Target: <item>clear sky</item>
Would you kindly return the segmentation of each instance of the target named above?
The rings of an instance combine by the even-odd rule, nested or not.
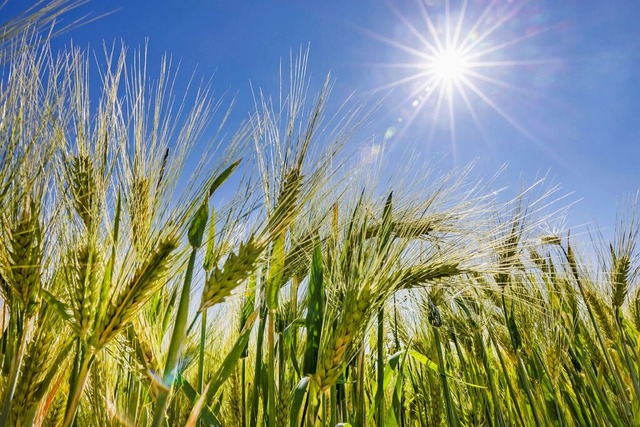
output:
[[[383,140],[390,162],[407,147],[450,168],[477,161],[476,173],[492,175],[505,163],[509,167],[498,183],[517,187],[521,176],[527,183],[546,173],[577,201],[569,226],[594,220],[604,227],[613,225],[616,206],[624,195],[640,190],[640,2],[636,0],[451,0],[448,7],[444,0],[403,1],[343,0],[305,1],[135,0],[92,1],[79,10],[96,14],[115,12],[57,39],[56,46],[68,43],[71,37],[79,45],[100,48],[103,41],[122,40],[133,48],[149,40],[149,62],[156,65],[164,51],[181,60],[185,78],[196,68],[204,78],[214,74],[213,87],[236,96],[235,120],[243,119],[251,108],[250,82],[270,93],[277,91],[279,62],[288,63],[289,52],[311,44],[309,69],[318,85],[329,70],[337,80],[332,97],[337,103],[353,91],[361,95],[388,95],[359,144],[371,136],[372,153]],[[27,2],[12,0],[0,13],[3,22]]]

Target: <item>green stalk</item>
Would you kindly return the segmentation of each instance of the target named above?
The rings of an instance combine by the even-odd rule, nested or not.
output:
[[[326,420],[327,419],[326,415],[328,410],[327,407],[326,397],[326,393],[322,393],[322,427],[327,427]]]
[[[479,384],[477,378],[473,376],[475,372],[474,366],[469,365],[460,346],[455,332],[451,330],[451,337],[459,363],[459,368],[466,383],[471,384]],[[467,390],[470,402],[471,400],[472,410],[478,414],[483,412],[483,407],[486,406],[486,400],[482,400],[483,396],[479,393],[479,388],[466,386]],[[459,388],[457,393],[461,408],[463,408],[462,398],[461,400]]]
[[[279,342],[277,359],[278,357],[278,404],[285,391],[284,387],[285,387],[287,359],[285,349],[285,341],[283,333],[278,333],[278,338]],[[278,420],[278,425],[284,424],[287,420]]]
[[[521,357],[517,353],[516,356],[518,363],[517,367],[518,371],[521,381],[524,386],[527,397],[529,401],[535,424],[537,427],[541,427],[541,421],[537,412],[536,405],[531,388],[530,382],[524,365]]]
[[[74,358],[72,368],[69,377],[69,382],[71,388],[73,384],[76,384],[78,375],[82,361],[83,349],[82,344],[79,338],[74,340],[76,350],[74,354]],[[68,412],[71,405],[72,397],[71,393],[67,393],[67,400],[65,409],[65,413]]]
[[[526,425],[517,400],[517,396],[515,390],[509,377],[509,373],[506,366],[505,362],[497,342],[496,341],[495,337],[491,331],[489,331],[489,335],[494,346],[504,375],[504,379],[507,385],[507,387],[512,397],[512,398],[520,424],[518,425]]]
[[[394,293],[393,297],[394,305],[393,303],[394,313],[394,330],[393,328],[394,336],[394,341],[395,347],[394,352],[400,351],[400,343],[398,329],[398,317],[396,296]],[[405,426],[405,413],[404,409],[405,405],[405,400],[404,387],[401,387],[399,391],[400,395],[399,400],[401,410],[399,411],[400,415],[400,426],[403,427]]]
[[[201,329],[200,344],[199,348],[198,371],[198,382],[197,386],[199,395],[202,395],[204,387],[204,377],[205,347],[206,339],[207,317],[207,313],[205,310],[202,314]],[[198,425],[203,425],[201,420]]]
[[[201,333],[199,351],[198,376],[198,393],[201,395],[204,387],[204,363],[206,335],[207,321],[207,313],[205,310],[202,314]]]
[[[246,402],[246,362],[246,358],[243,358],[241,362],[241,389],[242,393],[241,400],[241,405],[242,413],[240,414],[241,418],[241,427],[246,427],[246,407],[247,409]]]
[[[26,333],[23,322],[24,322],[24,317],[22,313],[19,313],[17,320],[18,347],[11,360],[11,366],[8,379],[2,406],[2,414],[0,418],[0,426],[3,426],[7,425],[9,415],[11,407],[11,403],[16,389],[19,371],[23,359],[26,346]]]
[[[69,393],[70,401],[64,418],[63,427],[70,427],[74,421],[75,417],[82,393],[88,377],[89,369],[90,368],[95,356],[93,353],[85,354],[84,358],[74,382],[70,389]]]
[[[272,427],[276,427],[276,387],[275,364],[275,318],[277,313],[279,289],[282,281],[284,268],[285,250],[285,235],[283,231],[277,237],[273,243],[268,272],[268,278],[266,286],[266,303],[268,311],[267,322],[267,375],[266,379],[267,387],[267,402],[268,426]]]
[[[365,404],[364,385],[364,344],[361,344],[358,352],[357,359],[357,372],[355,400],[355,405],[357,405],[356,412],[356,425],[360,426],[364,426],[366,414]]]
[[[506,427],[506,425],[500,405],[500,399],[495,385],[495,381],[493,377],[492,369],[489,363],[488,355],[480,332],[476,330],[475,335],[476,341],[480,350],[482,361],[489,385],[491,395],[494,405],[495,419],[500,427]]]
[[[575,371],[570,371],[567,369],[567,375],[572,387],[575,392],[575,397],[579,405],[582,419],[577,421],[583,423],[581,424],[586,424],[587,415],[589,418],[587,419],[595,420],[596,418],[589,404],[584,402],[582,397],[584,390],[584,384],[582,380]]]
[[[448,425],[454,427],[459,424],[455,415],[451,394],[446,376],[445,363],[440,333],[436,326],[434,329],[435,344],[436,343],[439,368],[439,373],[443,389],[447,411],[447,415]]]
[[[306,425],[309,427],[314,427],[316,424],[318,412],[319,400],[319,394],[320,392],[316,385],[315,381],[311,381],[308,394],[307,403],[307,414],[306,412],[307,420]]]
[[[376,407],[376,415],[377,426],[384,427],[384,413],[385,409],[384,396],[384,309],[383,307],[378,310],[377,321],[377,385],[375,401]]]
[[[182,289],[166,362],[163,374],[163,381],[165,387],[160,390],[157,400],[152,425],[154,427],[160,427],[163,423],[169,396],[173,385],[186,336],[186,332],[189,308],[190,291],[196,257],[198,248],[201,246],[208,216],[208,203],[205,201],[194,215],[188,231],[188,239],[192,249],[185,276],[185,280]]]
[[[339,409],[341,416],[341,421],[344,422],[349,418],[347,405],[345,380],[345,376],[344,372],[341,376],[342,381],[336,384],[336,395],[340,409]]]
[[[139,419],[141,416],[141,410],[144,406],[142,401],[143,397],[143,386],[141,382],[136,382],[136,403],[133,421],[134,419],[134,424],[140,425]]]
[[[423,409],[420,413],[425,415],[421,417],[421,426],[426,426],[430,427],[428,419],[429,410],[429,406],[427,402],[427,399],[422,399],[423,401]],[[424,373],[421,371],[419,372],[418,373],[420,382],[419,386],[419,390],[423,390],[427,387],[425,387]],[[415,392],[415,387],[414,390]]]
[[[2,334],[0,337],[1,342],[2,362],[1,368],[2,370],[2,374],[6,375],[10,369],[8,365],[8,360],[7,355],[12,354],[13,340],[9,339],[9,334]],[[2,319],[7,319],[7,312],[8,311],[7,304],[3,304],[2,313]]]
[[[262,374],[262,356],[264,335],[266,320],[266,314],[267,312],[266,307],[264,303],[261,309],[256,346],[256,356],[254,377],[252,395],[252,401],[250,419],[250,427],[256,427],[258,421],[259,399],[259,389],[261,384]]]
[[[160,427],[163,423],[169,396],[175,377],[176,371],[181,355],[182,347],[185,340],[187,320],[189,308],[190,287],[192,279],[197,249],[193,248],[189,261],[179,303],[178,310],[163,374],[163,380],[165,387],[161,389],[158,395],[152,426],[155,427]]]
[[[276,401],[275,378],[275,321],[276,309],[269,309],[268,314],[267,343],[268,354],[267,355],[267,368],[268,388],[267,392],[268,412],[268,426],[272,427],[276,427]]]
[[[291,296],[290,294],[292,305],[292,313],[298,313],[298,291],[300,279],[297,275],[293,275],[291,282]],[[292,332],[292,345],[293,349],[297,349],[297,343],[298,333],[295,328]]]
[[[130,371],[126,373],[127,390],[128,394],[127,403],[127,414],[130,416],[135,413],[137,407],[137,403],[134,399],[134,395],[133,391],[136,383],[133,372]],[[130,356],[129,363],[132,362],[131,358]],[[134,419],[136,418],[131,418]]]
[[[330,388],[330,426],[334,426],[338,423],[337,418],[337,398],[336,394],[337,394],[336,386],[335,385]]]

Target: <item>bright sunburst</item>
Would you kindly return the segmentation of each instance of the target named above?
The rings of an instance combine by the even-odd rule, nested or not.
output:
[[[512,2],[493,0],[482,2],[451,2],[461,8],[452,10],[449,0],[445,0],[440,8],[429,7],[424,1],[419,1],[419,18],[414,17],[410,20],[390,3],[390,7],[399,19],[405,31],[418,40],[419,44],[406,42],[369,32],[371,36],[407,54],[409,61],[380,64],[385,67],[408,70],[405,75],[376,89],[386,89],[397,86],[412,87],[409,96],[403,104],[413,106],[411,114],[401,119],[405,127],[421,116],[424,109],[429,105],[431,128],[428,139],[433,138],[433,132],[437,123],[447,122],[453,144],[456,137],[456,114],[466,111],[483,136],[487,139],[477,109],[485,107],[497,114],[530,140],[535,142],[535,137],[495,100],[495,93],[506,90],[524,93],[528,90],[503,78],[517,67],[525,66],[530,68],[548,61],[510,58],[513,51],[517,54],[523,43],[549,29],[541,27],[528,27],[523,34],[514,34],[513,30],[524,2]]]
[[[425,69],[432,73],[435,80],[439,82],[447,85],[460,82],[463,78],[465,73],[469,67],[469,61],[463,51],[454,46],[451,46],[438,53],[430,60],[425,63]]]

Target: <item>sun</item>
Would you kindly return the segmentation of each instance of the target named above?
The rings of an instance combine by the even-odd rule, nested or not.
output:
[[[406,130],[416,119],[430,124],[429,143],[438,124],[448,123],[451,142],[455,147],[457,114],[464,114],[472,120],[485,141],[490,142],[479,115],[480,109],[489,110],[499,116],[531,142],[538,144],[537,138],[512,115],[512,110],[501,105],[497,98],[505,99],[508,91],[521,94],[528,94],[528,88],[510,81],[508,75],[521,76],[515,69],[523,66],[530,74],[531,68],[554,62],[553,58],[532,58],[519,53],[530,51],[524,44],[553,27],[528,28],[520,34],[512,30],[519,27],[520,13],[524,6],[519,2],[502,2],[494,0],[486,0],[453,2],[446,0],[440,1],[441,8],[422,0],[417,1],[419,9],[408,18],[389,2],[392,11],[399,20],[405,34],[413,38],[413,42],[385,37],[379,33],[367,31],[370,36],[404,53],[405,61],[396,59],[388,63],[375,63],[374,65],[394,70],[395,79],[377,87],[373,91],[386,90],[400,86],[410,89],[400,108],[403,115],[397,119]],[[399,131],[395,134],[398,139],[403,132]]]
[[[429,61],[425,62],[425,70],[430,72],[437,82],[447,84],[445,85],[459,84],[470,69],[470,62],[467,56],[462,50],[456,47],[450,47],[439,52]]]

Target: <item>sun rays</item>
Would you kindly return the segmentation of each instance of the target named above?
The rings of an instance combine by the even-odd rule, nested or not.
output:
[[[418,120],[429,124],[429,144],[437,128],[443,128],[449,134],[454,151],[456,143],[456,123],[462,117],[472,120],[483,139],[489,140],[481,118],[487,112],[498,116],[529,141],[538,144],[535,135],[520,121],[509,107],[499,101],[509,91],[515,100],[524,95],[530,95],[531,90],[519,80],[511,78],[524,69],[529,69],[557,60],[521,55],[530,40],[550,29],[542,26],[531,26],[519,33],[517,23],[526,2],[505,2],[497,0],[482,2],[452,2],[445,0],[436,7],[420,1],[416,12],[409,19],[406,12],[389,3],[390,8],[406,35],[405,40],[370,32],[369,35],[389,46],[405,59],[375,65],[395,70],[392,80],[375,88],[381,90],[402,87],[406,96],[401,103],[405,112],[398,120],[405,129]],[[406,105],[412,106],[407,114]],[[454,4],[461,7],[453,9]]]

